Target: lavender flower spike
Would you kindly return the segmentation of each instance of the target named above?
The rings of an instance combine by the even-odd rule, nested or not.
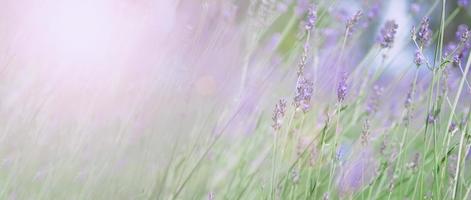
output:
[[[294,100],[294,104],[296,108],[296,110],[300,109],[304,112],[306,113],[310,108],[310,102],[313,92],[313,82],[310,80],[306,79],[302,76],[298,76],[298,81],[296,87],[296,92]]]
[[[415,62],[416,66],[419,66],[423,64],[425,60],[424,56],[422,54],[419,50],[416,50],[414,60],[414,64]]]
[[[378,39],[379,42],[382,48],[391,48],[394,42],[394,38],[397,31],[398,26],[395,22],[394,20],[391,20],[387,21],[383,28],[382,28],[380,32],[381,34]]]
[[[280,129],[283,121],[284,116],[286,112],[287,103],[286,100],[282,99],[281,98],[277,104],[276,104],[274,109],[272,118],[273,122],[273,126],[272,124],[273,129],[278,130]]]
[[[461,43],[466,44],[470,38],[471,34],[471,30],[469,30],[468,26],[464,24],[462,24],[458,26],[456,34],[456,37]]]
[[[421,21],[419,29],[417,33],[417,40],[420,46],[423,47],[428,45],[432,37],[432,31],[429,26],[429,18],[425,17]]]
[[[338,102],[343,102],[347,94],[347,75],[348,74],[344,73],[340,81],[338,86],[337,91]]]
[[[306,21],[305,29],[309,31],[315,26],[315,24],[317,17],[317,10],[314,4],[313,6],[309,8]]]
[[[361,10],[358,10],[351,18],[347,20],[347,28],[350,28],[356,24],[357,24],[358,20],[359,21],[363,14]]]
[[[346,25],[346,32],[347,36],[353,35],[352,34],[354,30],[352,30],[354,27],[359,21],[363,14],[361,10],[360,10],[356,12],[351,18],[347,20]]]
[[[471,31],[466,24],[462,24],[458,26],[456,33],[456,38],[457,42],[456,43],[452,42],[448,44],[447,49],[446,55],[448,56],[452,53],[454,53],[453,56],[453,64],[456,66],[460,65],[463,62],[465,62],[467,54],[471,48]]]

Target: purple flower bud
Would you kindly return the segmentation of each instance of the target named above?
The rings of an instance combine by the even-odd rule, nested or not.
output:
[[[381,34],[380,35],[378,39],[378,41],[380,44],[382,48],[391,48],[393,44],[395,35],[397,31],[398,26],[395,22],[394,20],[390,20],[388,21],[387,21],[383,28],[380,31]]]
[[[460,24],[457,29],[456,36],[457,40],[464,44],[466,44],[468,41],[470,37],[470,31],[467,25],[463,24]]]
[[[422,65],[424,63],[425,59],[421,52],[418,50],[417,49],[415,55],[414,59],[414,63],[418,66]]]
[[[299,76],[296,88],[296,92],[294,100],[294,104],[297,110],[300,109],[304,112],[307,112],[310,108],[310,102],[313,92],[313,82],[310,80],[306,79],[302,76]]]
[[[338,102],[343,102],[347,94],[347,74],[345,73],[343,74],[338,86],[337,91]]]
[[[353,26],[359,21],[363,14],[361,10],[358,10],[351,18],[347,20],[347,27],[349,27]]]
[[[455,66],[459,66],[462,62],[462,61],[464,58],[463,53],[460,51],[458,51],[453,57],[453,63]]]
[[[458,66],[462,63],[466,61],[466,56],[468,55],[469,51],[471,48],[471,32],[468,27],[468,26],[463,24],[458,26],[455,36],[457,41],[455,42],[451,42],[447,44],[446,49],[444,55],[448,57],[452,57],[453,64],[454,66]]]
[[[282,99],[281,98],[277,104],[276,104],[274,109],[273,111],[273,115],[272,117],[273,123],[272,127],[276,130],[279,130],[281,127],[285,113],[286,113],[287,104],[286,100]]]
[[[432,31],[429,26],[429,18],[425,17],[421,21],[419,29],[417,33],[417,40],[420,46],[427,46],[429,43],[432,37]]]
[[[461,62],[462,53],[461,52],[463,49],[458,48],[458,45],[454,42],[449,42],[445,47],[444,56],[447,57],[451,57],[453,65],[456,66],[458,66]]]
[[[309,31],[309,30],[313,30],[312,29],[315,25],[315,24],[317,17],[317,10],[314,4],[313,6],[309,8],[308,12],[307,17],[305,28],[305,29]]]
[[[352,17],[347,20],[346,25],[347,33],[346,33],[349,37],[353,32],[353,28],[359,21],[363,14],[361,10],[360,10],[356,12]]]

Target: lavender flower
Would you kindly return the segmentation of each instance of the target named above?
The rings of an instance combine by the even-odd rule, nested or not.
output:
[[[347,74],[345,73],[343,74],[338,86],[337,91],[338,102],[343,102],[347,94]]]
[[[316,25],[315,24],[317,17],[317,11],[315,6],[313,4],[313,6],[309,8],[308,12],[307,17],[305,28],[305,29],[309,31],[313,29],[312,28]]]
[[[422,53],[418,50],[417,49],[414,57],[414,64],[415,62],[416,66],[419,66],[423,64],[425,60],[425,58]]]
[[[432,37],[432,31],[429,26],[429,18],[425,17],[421,21],[419,29],[417,33],[417,41],[421,47],[427,46],[429,43]]]
[[[347,27],[351,27],[355,25],[359,21],[363,14],[361,10],[358,10],[351,18],[347,20]]]
[[[457,66],[460,64],[463,57],[462,50],[463,52],[463,48],[457,48],[459,47],[455,42],[451,42],[446,45],[444,55],[446,57],[451,57],[453,65],[456,66]]]
[[[283,121],[284,116],[285,116],[287,104],[286,100],[282,99],[281,98],[277,104],[276,104],[274,109],[272,118],[273,122],[273,126],[272,124],[273,129],[278,130],[280,129]]]
[[[306,79],[302,76],[299,76],[296,88],[296,92],[294,100],[294,104],[297,110],[300,109],[304,112],[307,112],[310,108],[310,102],[313,92],[313,82],[310,80]]]
[[[346,25],[346,31],[347,36],[350,36],[353,32],[353,27],[358,23],[361,18],[363,14],[361,10],[358,10],[353,16],[347,20]]]
[[[389,22],[388,20],[382,29],[381,29],[380,33],[381,33],[378,39],[378,41],[380,44],[382,48],[391,48],[394,41],[394,38],[397,31],[398,26],[395,22],[394,20],[389,20]]]
[[[470,31],[467,25],[463,24],[462,24],[458,26],[457,30],[455,35],[456,35],[457,40],[461,42],[462,43],[466,44],[468,41],[470,37]]]
[[[463,7],[467,7],[469,3],[469,1],[467,0],[458,0],[457,2],[458,6]]]
[[[453,62],[454,66],[459,66],[463,61],[464,63],[465,59],[471,48],[471,32],[468,27],[468,26],[463,24],[458,26],[455,36],[457,41],[448,43],[446,47],[445,56],[453,56]]]
[[[459,66],[463,61],[465,59],[464,55],[465,57],[465,54],[467,54],[465,51],[461,50],[462,51],[458,51],[456,55],[453,56],[453,62],[455,66]]]

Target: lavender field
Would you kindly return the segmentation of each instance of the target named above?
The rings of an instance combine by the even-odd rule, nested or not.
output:
[[[153,199],[257,199],[283,200],[288,199],[368,199],[456,199],[471,200],[471,1],[467,0],[0,0],[0,199],[12,200]]]

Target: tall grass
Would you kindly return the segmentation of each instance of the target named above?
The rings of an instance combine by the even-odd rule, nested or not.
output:
[[[413,54],[408,57],[393,55],[387,44],[381,47],[373,40],[369,50],[362,51],[363,59],[357,59],[352,56],[357,54],[355,45],[360,45],[362,37],[371,40],[381,33],[364,32],[365,16],[360,20],[351,15],[349,21],[339,25],[333,17],[332,8],[343,5],[336,2],[321,1],[315,2],[318,15],[313,31],[304,29],[305,16],[292,13],[297,7],[296,3],[289,4],[288,9],[280,14],[278,20],[268,26],[265,36],[270,34],[287,17],[287,29],[283,29],[280,40],[284,48],[274,52],[289,58],[299,53],[301,59],[300,69],[281,70],[289,75],[298,72],[298,81],[311,75],[329,83],[328,87],[315,80],[313,96],[308,110],[299,109],[298,104],[288,104],[286,112],[281,117],[285,120],[279,120],[280,128],[271,129],[268,109],[261,114],[256,128],[249,135],[228,139],[224,137],[216,144],[207,148],[216,154],[216,158],[197,163],[198,171],[190,170],[191,180],[180,183],[175,193],[168,189],[164,195],[183,198],[204,198],[208,194],[217,199],[468,199],[471,191],[467,154],[470,144],[469,126],[470,118],[469,80],[470,56],[468,51],[462,61],[453,60],[453,53],[446,54],[445,46],[446,36],[454,33],[450,25],[459,13],[466,11],[459,7],[448,13],[454,2],[436,0],[426,11],[418,14],[411,19],[418,19],[413,38],[401,47],[392,43],[397,52],[415,48],[422,61],[414,64]],[[321,32],[330,27],[344,27],[344,34],[329,44]],[[420,22],[421,14],[437,22],[429,27],[435,33],[425,38]],[[410,65],[401,73],[390,69],[398,59]],[[339,100],[332,98],[338,91],[339,84],[345,84],[343,93]],[[377,106],[374,111],[366,111],[365,106],[373,101]],[[457,84],[451,87],[450,73],[456,73]],[[297,42],[293,41],[296,32],[307,34]],[[377,85],[384,87],[378,97],[374,97],[374,89],[379,90]],[[341,83],[341,71],[348,75],[346,83]],[[379,17],[373,16],[366,26],[372,26]],[[284,98],[294,98],[294,89]],[[301,24],[299,30],[293,27],[294,22]],[[413,29],[399,25],[401,31]],[[464,43],[453,52],[462,51]],[[319,66],[319,56],[322,64],[330,67]],[[331,79],[322,79],[324,75]],[[293,59],[286,59],[287,64]],[[288,45],[287,41],[295,43]]]

